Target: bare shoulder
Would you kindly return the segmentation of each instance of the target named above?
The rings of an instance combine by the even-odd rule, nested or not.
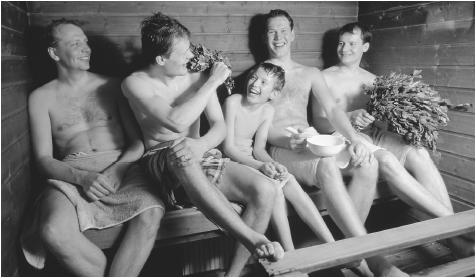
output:
[[[36,106],[47,107],[47,105],[51,105],[55,100],[55,96],[58,89],[58,81],[55,79],[43,85],[31,92],[29,96],[29,106]]]
[[[321,71],[323,76],[326,77],[331,77],[337,74],[339,70],[340,69],[336,66],[332,66],[330,67],[325,69]]]
[[[240,103],[242,99],[242,95],[240,94],[233,94],[231,95],[226,98],[226,102],[232,104],[236,104]]]
[[[362,68],[360,68],[360,75],[362,79],[366,84],[370,84],[373,83],[376,77],[376,75]]]
[[[139,71],[133,73],[124,79],[121,84],[122,90],[125,96],[137,96],[147,94],[148,92],[152,92],[152,88],[151,83],[154,82],[145,72]],[[156,83],[160,83],[159,81],[155,81]]]

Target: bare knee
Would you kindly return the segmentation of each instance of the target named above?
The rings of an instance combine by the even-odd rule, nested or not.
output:
[[[400,163],[396,157],[391,153],[387,151],[379,151],[379,153],[377,157],[379,166],[381,171],[385,174],[394,174],[395,170],[399,168],[400,164]]]
[[[256,183],[250,196],[251,198],[251,202],[260,207],[267,207],[272,208],[280,190],[274,183],[265,179],[259,179]]]
[[[163,209],[158,207],[149,209],[141,213],[132,220],[129,225],[134,225],[144,232],[147,238],[155,238],[157,233],[160,226],[160,223],[163,217],[164,213]]]
[[[342,180],[342,177],[339,169],[334,158],[332,157],[324,157],[326,158],[321,158],[318,164],[317,168],[317,172],[318,178],[324,186],[326,182],[331,181]]]

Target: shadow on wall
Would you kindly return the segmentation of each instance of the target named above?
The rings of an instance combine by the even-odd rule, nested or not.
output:
[[[335,28],[327,31],[324,33],[322,43],[322,48],[321,57],[323,61],[323,69],[329,68],[330,67],[338,63],[339,61],[337,55],[338,33],[339,29]]]
[[[102,36],[95,34],[87,33],[89,44],[92,51],[90,65],[90,71],[96,73],[108,76],[123,78],[131,72],[131,66],[127,64],[123,54],[119,47],[114,43]],[[28,62],[33,82],[34,88],[41,86],[57,77],[57,72],[55,64],[48,54],[45,34],[46,26],[31,26],[26,32],[26,40],[28,55]]]

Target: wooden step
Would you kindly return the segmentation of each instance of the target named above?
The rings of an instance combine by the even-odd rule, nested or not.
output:
[[[270,262],[266,260],[259,260],[267,273],[271,276],[280,276],[290,272],[300,272],[307,273],[348,263],[359,259],[373,256],[379,254],[386,254],[398,250],[422,244],[471,232],[474,232],[475,220],[475,209],[449,216],[433,219],[399,227],[369,234],[364,236],[350,238],[331,243],[304,248],[288,252],[285,254],[284,258],[277,262]]]
[[[475,272],[475,257],[474,256],[470,257],[461,259],[451,262],[426,269],[412,274],[411,276],[420,277],[455,277],[474,276]]]

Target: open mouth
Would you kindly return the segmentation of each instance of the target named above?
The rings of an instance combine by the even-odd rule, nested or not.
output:
[[[273,43],[273,46],[277,48],[283,47],[287,44],[285,42],[281,42],[279,43]]]
[[[261,94],[259,90],[254,88],[250,88],[249,91],[249,93],[247,94],[252,95],[259,96]]]

